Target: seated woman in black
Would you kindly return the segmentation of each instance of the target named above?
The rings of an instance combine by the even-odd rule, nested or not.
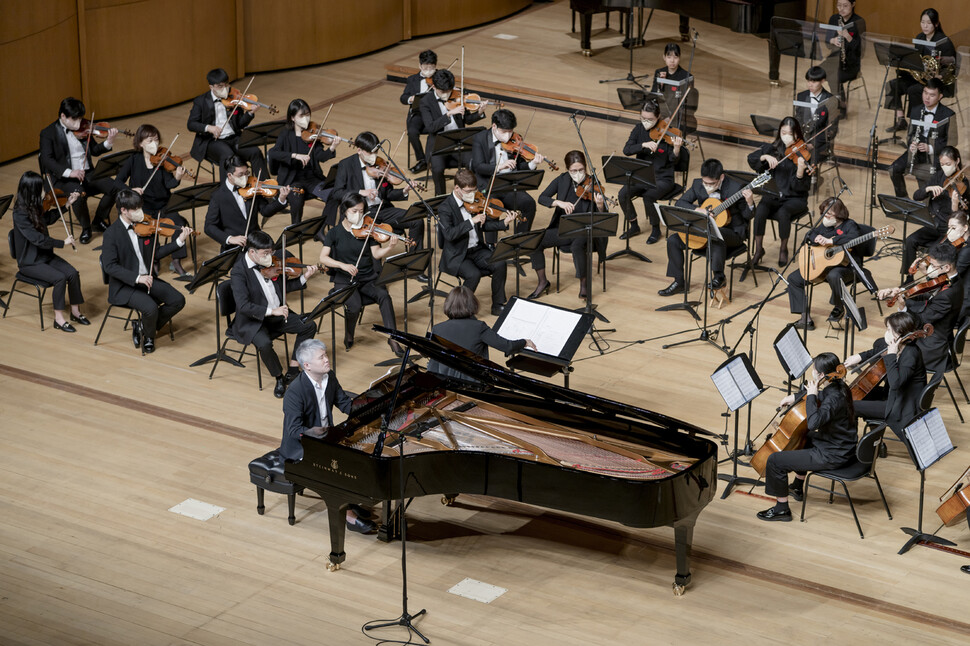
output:
[[[970,314],[970,275],[970,237],[970,220],[966,211],[957,209],[949,219],[946,241],[957,248],[957,259],[956,264],[958,274],[964,286],[964,300],[957,324],[957,328]]]
[[[665,66],[654,71],[654,78],[650,92],[663,94],[666,100],[672,97],[679,100],[685,90],[685,86],[674,86],[666,83],[662,83],[657,79],[665,79],[669,81],[681,82],[689,78],[688,72],[679,66],[681,54],[680,46],[675,43],[669,43],[665,46],[663,55]]]
[[[540,245],[530,256],[531,263],[536,272],[538,285],[528,298],[535,299],[548,291],[550,284],[546,276],[544,250],[553,247],[568,247],[571,254],[576,272],[580,278],[580,298],[586,298],[587,281],[586,238],[561,238],[558,231],[561,215],[575,213],[600,212],[604,210],[604,196],[598,192],[594,195],[577,187],[587,178],[586,156],[580,151],[571,150],[565,156],[566,172],[559,175],[542,193],[537,200],[540,205],[555,208],[554,212]]]
[[[961,154],[955,146],[947,146],[939,153],[939,164],[935,173],[931,176],[926,185],[916,190],[912,198],[917,201],[928,200],[928,209],[934,223],[934,227],[922,227],[911,233],[904,239],[901,272],[904,276],[904,284],[913,281],[913,276],[907,273],[919,250],[942,240],[947,236],[950,215],[961,208],[956,192],[951,193],[942,187],[962,168]]]
[[[165,169],[164,165],[156,171],[151,159],[157,153],[161,143],[161,136],[159,131],[154,125],[144,124],[137,129],[133,138],[133,148],[137,151],[123,163],[114,179],[118,191],[129,188],[142,196],[144,215],[169,218],[175,223],[177,232],[189,225],[188,221],[177,213],[165,213],[172,191],[178,187],[185,172],[184,166],[178,166],[174,172]],[[185,281],[189,278],[180,261],[188,256],[187,246],[181,246],[171,254],[170,269]]]
[[[821,222],[805,234],[806,244],[821,245],[836,245],[843,244],[859,236],[861,232],[857,224],[849,218],[848,210],[840,199],[829,197],[818,206],[821,217]],[[800,320],[795,324],[800,327],[806,326],[810,331],[815,327],[810,310],[806,302],[806,281],[797,268],[788,278],[788,292],[791,312],[801,314]],[[853,278],[854,270],[851,265],[831,267],[824,278],[831,288],[831,296],[829,302],[834,306],[827,320],[838,322],[844,315],[840,284],[849,282]],[[849,251],[861,268],[863,260],[857,245]]]
[[[356,325],[363,305],[362,294],[379,305],[384,327],[396,330],[396,321],[392,300],[385,286],[375,284],[380,272],[381,260],[391,254],[397,241],[392,235],[384,247],[372,238],[360,239],[353,232],[362,230],[366,203],[364,198],[356,193],[347,193],[339,206],[340,216],[339,223],[330,229],[325,238],[319,262],[330,269],[336,291],[354,282],[359,286],[345,303],[345,331],[344,344],[347,351],[354,345]],[[393,338],[387,342],[396,355],[403,356],[403,351]]]
[[[758,518],[767,521],[792,521],[792,516],[788,503],[789,494],[799,501],[803,499],[804,492],[803,485],[805,476],[808,471],[839,468],[849,463],[854,456],[857,442],[852,397],[849,389],[843,380],[833,377],[827,386],[819,393],[819,383],[823,376],[833,373],[839,364],[839,359],[835,354],[826,352],[816,356],[813,362],[812,375],[805,385],[807,433],[805,447],[801,449],[773,453],[767,458],[765,476],[765,493],[776,498],[776,506],[757,513]],[[781,400],[780,406],[789,406],[795,402],[797,395],[790,395]],[[793,484],[789,486],[788,474],[791,470],[797,474]]]
[[[536,347],[531,340],[509,340],[500,336],[490,328],[488,324],[475,318],[481,306],[473,291],[464,285],[459,285],[452,290],[446,298],[444,304],[444,311],[449,320],[435,325],[432,329],[432,334],[461,347],[478,356],[488,360],[488,347],[490,346],[508,355],[527,348],[535,351]],[[441,364],[437,361],[431,360],[428,365],[428,370],[443,376],[476,382],[474,378]]]
[[[880,353],[885,364],[886,375],[884,384],[871,391],[863,400],[853,401],[855,417],[859,418],[884,420],[897,436],[904,441],[903,427],[912,421],[918,411],[919,397],[927,384],[926,371],[919,348],[913,343],[900,341],[906,336],[918,329],[918,322],[910,312],[896,312],[885,318],[886,331],[884,337],[876,341],[872,349],[846,358],[844,365],[849,368],[869,360]]]
[[[785,158],[786,147],[803,138],[802,128],[796,119],[788,116],[781,121],[776,139],[773,143],[764,144],[748,156],[749,166],[759,173],[771,169],[780,196],[763,196],[755,212],[755,247],[751,263],[757,266],[764,254],[763,241],[768,218],[777,220],[780,245],[778,264],[781,268],[787,265],[789,257],[788,245],[792,220],[806,212],[810,181],[806,163],[800,155],[794,155],[795,161]]]
[[[55,254],[54,250],[74,243],[74,238],[69,234],[62,239],[52,237],[47,228],[61,217],[56,207],[44,213],[43,209],[44,181],[41,176],[32,171],[27,171],[21,177],[13,210],[13,227],[19,272],[28,277],[44,281],[52,285],[52,296],[55,320],[54,328],[71,334],[77,330],[65,317],[65,287],[71,300],[71,321],[87,326],[91,322],[80,312],[80,305],[84,302],[78,272],[72,265]],[[81,192],[73,192],[68,198],[67,208],[80,197]]]

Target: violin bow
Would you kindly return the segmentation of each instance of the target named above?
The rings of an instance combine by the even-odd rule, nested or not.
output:
[[[335,104],[331,103],[329,108],[316,133],[316,135],[311,142],[309,147],[308,154],[312,155],[313,150],[314,146],[319,139],[320,133],[322,133],[326,122]]]
[[[82,162],[84,166],[87,166],[88,161],[89,157],[90,146],[90,142],[93,137],[94,129],[94,112],[92,109],[92,116],[89,127],[88,136],[86,140],[84,157]],[[82,168],[82,170],[86,171],[86,168]]]
[[[446,71],[450,71],[450,70],[454,65],[456,63],[459,61],[459,57],[456,57],[448,67],[447,69],[446,67]]]
[[[688,87],[673,113],[670,116],[667,120],[666,127],[662,131],[658,139],[658,142],[662,141],[670,128],[673,121],[684,104],[692,89],[692,87]]]
[[[462,44],[461,49],[461,60],[460,69],[461,73],[460,90],[460,101],[463,108],[467,109],[464,103],[464,47]]]
[[[219,135],[214,138],[217,140],[220,138],[226,126],[230,122],[232,117],[236,114],[238,110],[240,105],[238,100],[234,105],[231,113],[227,114],[226,120],[220,129]],[[250,80],[245,89],[240,95],[243,96],[248,93],[248,91],[252,84],[255,78],[255,74]]]
[[[252,201],[247,219],[246,227],[244,231],[244,236],[248,236],[249,230],[256,201],[258,189],[261,179],[261,169],[257,175],[255,187],[252,198]]]
[[[377,209],[372,217],[372,221],[370,229],[368,231],[368,237],[365,239],[355,264],[355,268],[359,267],[359,264],[365,250],[368,246],[367,241],[370,237],[376,227],[379,214],[386,201],[379,197],[380,201]],[[381,175],[376,181],[378,193],[380,192],[380,186],[386,178],[391,166],[390,161],[387,161],[384,169]]]
[[[49,174],[45,174],[51,193],[53,199],[56,206],[66,233],[69,237],[72,235],[68,229],[67,224],[64,218],[64,214],[57,200],[53,185]],[[77,252],[77,248],[73,241],[71,245],[75,253]]]
[[[282,273],[282,305],[286,307],[287,301],[286,272],[286,248],[285,231],[281,235],[281,243],[280,258]]]
[[[145,191],[157,172],[162,166],[167,158],[168,158],[173,146],[181,134],[177,133],[173,140],[166,150],[159,162],[154,168],[148,179],[142,187],[142,191]]]

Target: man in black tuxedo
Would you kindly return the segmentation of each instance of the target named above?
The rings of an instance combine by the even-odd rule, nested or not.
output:
[[[40,132],[40,166],[43,173],[50,176],[55,188],[63,190],[67,194],[82,190],[88,196],[103,194],[96,211],[95,220],[91,222],[86,199],[82,198],[75,203],[74,209],[82,229],[78,240],[83,244],[89,244],[92,234],[92,226],[100,231],[107,229],[107,218],[117,190],[112,179],[107,177],[92,181],[86,177],[93,168],[91,157],[100,155],[111,150],[118,130],[111,128],[105,141],[100,143],[91,142],[89,146],[75,135],[86,112],[84,104],[76,98],[68,97],[61,101],[58,119]]]
[[[421,52],[419,56],[419,73],[409,76],[406,82],[404,90],[400,98],[401,104],[410,106],[406,120],[406,127],[409,144],[414,154],[416,162],[409,170],[413,173],[423,172],[427,167],[424,150],[421,143],[420,135],[427,134],[420,112],[420,101],[427,92],[432,91],[431,78],[437,68],[437,56],[435,52],[429,49]]]
[[[155,262],[183,246],[191,231],[190,227],[184,227],[176,239],[165,245],[158,246],[158,236],[144,237],[138,236],[132,226],[143,220],[142,196],[126,188],[118,193],[117,200],[120,217],[112,223],[104,233],[101,260],[102,269],[108,276],[108,301],[112,304],[133,308],[141,313],[141,323],[132,323],[132,339],[136,349],[140,344],[146,354],[154,352],[154,341],[158,330],[164,327],[185,305],[185,298],[179,291],[158,277],[153,264],[153,248]]]
[[[245,187],[251,174],[245,161],[236,156],[231,156],[224,163],[225,177],[221,185],[213,194],[209,203],[204,225],[204,232],[221,245],[220,252],[225,251],[234,246],[244,247],[248,233],[260,230],[259,215],[267,217],[284,210],[290,191],[286,185],[280,189],[276,198],[266,198],[262,196],[254,196],[255,204],[244,199],[238,192],[240,188]]]
[[[463,168],[455,173],[455,188],[452,194],[440,204],[438,210],[439,232],[439,244],[443,247],[438,267],[446,273],[461,278],[463,283],[474,293],[483,275],[491,275],[492,315],[500,315],[506,301],[505,285],[507,270],[505,261],[490,263],[491,251],[485,243],[483,234],[487,231],[506,230],[514,216],[507,213],[503,219],[488,218],[484,213],[472,216],[463,206],[468,200],[473,201],[476,190],[476,177],[470,170]]]
[[[911,123],[908,135],[909,149],[893,162],[890,169],[890,174],[896,197],[908,197],[904,175],[910,165],[910,154],[915,155],[914,163],[936,165],[936,157],[948,144],[949,121],[956,115],[953,111],[940,103],[943,93],[944,85],[939,78],[930,78],[922,92],[922,104],[913,105],[910,110],[909,118]],[[924,122],[928,119],[938,126],[934,129],[923,127],[916,128],[911,124],[918,121]],[[923,187],[926,182],[918,180],[919,187]]]
[[[795,116],[802,128],[805,140],[813,139],[809,145],[813,153],[813,164],[829,153],[831,146],[836,134],[836,126],[826,129],[830,122],[835,123],[836,119],[835,115],[830,115],[828,110],[823,104],[834,95],[823,88],[827,76],[825,70],[820,66],[812,66],[806,72],[805,77],[808,88],[796,94],[796,100],[802,103],[811,104],[813,108],[796,107]]]
[[[435,149],[435,135],[439,133],[464,128],[484,118],[485,102],[481,103],[477,111],[467,111],[462,104],[450,110],[446,107],[446,102],[455,86],[455,76],[448,70],[436,70],[431,78],[433,90],[426,93],[420,101],[420,112],[425,131],[428,135],[426,146],[426,158],[431,170],[436,195],[444,194],[446,189],[443,171],[447,168],[455,168],[468,166],[471,158],[468,153],[432,155]]]
[[[191,157],[200,162],[204,159],[211,161],[222,170],[221,180],[225,180],[224,160],[236,154],[251,164],[254,173],[265,179],[269,178],[265,160],[258,146],[238,147],[240,134],[253,121],[258,105],[250,112],[240,107],[233,112],[233,107],[227,108],[222,102],[228,95],[230,88],[228,75],[224,69],[218,68],[210,71],[206,76],[210,91],[195,98],[187,122],[188,129],[196,133],[191,150]]]
[[[280,275],[270,278],[264,275],[261,270],[272,265],[274,240],[264,231],[255,231],[248,234],[245,254],[241,255],[231,270],[230,280],[237,311],[232,326],[234,337],[242,343],[254,345],[268,372],[277,379],[273,394],[278,398],[283,398],[286,389],[287,377],[294,378],[299,370],[295,356],[291,359],[289,374],[284,376],[281,363],[273,347],[273,340],[286,333],[296,334],[295,348],[303,342],[313,338],[317,328],[312,321],[303,321],[299,315],[289,310],[285,303],[283,287],[284,281]],[[286,291],[303,289],[308,278],[316,274],[316,265],[306,266],[299,278],[286,278]]]

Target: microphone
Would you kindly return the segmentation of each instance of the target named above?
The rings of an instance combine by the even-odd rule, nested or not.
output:
[[[854,195],[853,194],[844,180],[844,179],[840,178],[840,181],[842,185],[843,190],[844,190],[849,193],[850,196]]]

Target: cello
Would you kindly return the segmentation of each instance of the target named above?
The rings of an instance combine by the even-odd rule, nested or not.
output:
[[[888,352],[888,346],[868,359],[870,365],[865,368],[860,367],[855,369],[858,375],[849,386],[853,401],[863,400],[885,377],[887,370],[883,356]],[[926,324],[922,327],[900,338],[898,345],[901,349],[902,345],[912,340],[932,336],[934,329],[932,324]]]
[[[944,524],[949,527],[958,524],[963,518],[967,519],[968,525],[970,525],[970,466],[944,493],[940,498],[942,503],[936,512]],[[947,497],[951,491],[953,492]]]

